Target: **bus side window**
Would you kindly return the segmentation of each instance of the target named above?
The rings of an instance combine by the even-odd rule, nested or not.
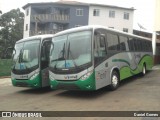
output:
[[[129,51],[134,51],[134,39],[133,38],[129,38],[128,44],[129,48]]]
[[[107,52],[106,47],[106,43],[105,36],[100,36],[100,49],[101,55],[105,57]]]
[[[120,42],[120,50],[123,51],[128,51],[126,45],[127,40],[128,42],[128,38],[124,36],[119,36]]]
[[[107,40],[108,46],[108,50],[115,51],[119,50],[119,45],[118,36],[110,33],[107,33]]]
[[[138,51],[139,47],[138,49],[138,44],[137,39],[133,38],[135,51]]]
[[[146,47],[147,47],[146,51],[148,52],[152,52],[152,45],[151,41],[146,41]]]
[[[141,39],[137,39],[138,45],[137,43],[138,47],[138,50],[139,52],[142,51],[142,44]]]
[[[106,43],[105,38],[106,37],[98,35],[96,36],[95,37],[95,44],[94,42],[95,48],[95,56],[101,57],[105,57],[106,55],[106,45],[105,41]]]
[[[101,32],[97,30],[96,32],[95,30],[94,39],[94,52],[95,64],[98,64],[104,60],[104,59],[107,55],[106,43],[106,39],[105,34],[101,34],[102,30]]]
[[[150,49],[149,44],[151,43],[149,41],[145,41],[145,49],[146,47],[145,51],[147,52],[151,52]]]

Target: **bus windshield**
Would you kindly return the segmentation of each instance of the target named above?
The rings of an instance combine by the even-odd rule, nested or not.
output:
[[[14,61],[13,69],[18,70],[27,70],[32,68],[36,66],[38,66],[39,48],[40,40],[31,40],[33,41],[29,41],[18,43],[15,45],[15,54],[13,54],[13,63]]]
[[[88,64],[86,63],[91,63],[91,31],[84,31],[80,32],[76,32],[69,34],[62,35],[60,36],[54,37],[52,41],[54,45],[51,49],[50,62],[50,67],[58,69],[65,69],[76,68]]]

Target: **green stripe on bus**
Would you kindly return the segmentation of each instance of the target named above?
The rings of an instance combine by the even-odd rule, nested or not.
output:
[[[120,69],[120,80],[122,80],[126,78],[137,74],[141,72],[142,68],[144,63],[146,63],[146,67],[148,71],[149,70],[152,68],[153,64],[153,60],[152,56],[148,55],[144,55],[139,62],[137,68],[136,66],[136,70],[135,68],[134,70],[129,67],[131,66],[124,66],[121,68]]]
[[[129,65],[130,67],[130,63],[126,60],[122,59],[113,59],[112,62],[123,62]]]

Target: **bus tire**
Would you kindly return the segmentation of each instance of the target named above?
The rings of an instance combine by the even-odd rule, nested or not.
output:
[[[142,76],[144,76],[146,75],[146,66],[147,65],[143,64],[142,70],[142,74],[141,72]]]
[[[119,77],[119,73],[118,75],[117,71],[114,70],[112,73],[111,78],[111,83],[109,87],[110,87],[110,91],[111,89],[112,91],[117,89],[119,86],[120,81]]]

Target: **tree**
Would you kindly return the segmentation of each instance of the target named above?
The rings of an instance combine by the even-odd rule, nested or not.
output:
[[[0,51],[4,53],[5,49],[9,47],[14,47],[15,42],[18,40],[22,39],[23,37],[23,31],[24,17],[24,13],[20,11],[19,7],[18,9],[14,9],[8,12],[1,15],[0,24],[0,49],[1,49]]]

